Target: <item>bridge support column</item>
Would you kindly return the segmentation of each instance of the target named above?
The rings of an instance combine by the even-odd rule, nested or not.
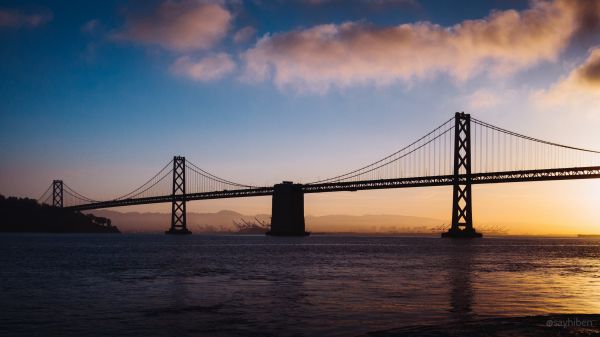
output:
[[[457,112],[455,116],[454,176],[453,193],[452,225],[448,232],[442,233],[442,237],[459,238],[472,238],[483,237],[473,227],[472,219],[471,164],[471,152],[470,119],[470,115],[463,112],[459,113]]]
[[[63,208],[63,181],[61,180],[53,180],[52,189],[53,187],[52,199],[53,201],[51,206]]]
[[[169,230],[164,233],[169,234],[191,234],[191,231],[187,230],[186,219],[186,192],[185,185],[186,187],[185,176],[185,157],[175,156],[173,160],[173,176],[172,199],[172,207],[171,226]]]
[[[272,198],[272,208],[271,229],[266,235],[281,236],[305,236],[310,234],[305,231],[304,210],[304,198],[301,184],[294,184],[291,182],[282,182],[284,183],[274,185],[274,190]]]

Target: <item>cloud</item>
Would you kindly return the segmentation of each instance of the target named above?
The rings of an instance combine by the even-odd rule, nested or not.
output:
[[[236,67],[235,63],[229,55],[225,53],[218,53],[218,54],[207,56],[195,62],[192,58],[185,56],[178,58],[171,67],[173,72],[179,75],[188,77],[194,80],[206,82],[219,79],[234,71]]]
[[[19,11],[6,9],[0,9],[0,28],[18,28],[25,27],[34,28],[42,25],[51,21],[53,17],[52,13],[48,12],[43,13],[25,14]]]
[[[460,82],[482,73],[498,76],[505,75],[543,62],[556,60],[574,32],[580,29],[581,24],[578,20],[581,1],[557,0],[553,1],[533,1],[530,8],[521,12],[514,10],[494,11],[488,16],[479,20],[467,20],[450,27],[445,27],[428,22],[421,22],[388,27],[376,27],[363,22],[320,25],[305,29],[263,36],[256,45],[241,56],[245,63],[243,78],[250,81],[261,81],[272,79],[279,88],[290,87],[304,91],[324,92],[333,86],[342,87],[364,84],[386,85],[401,81],[429,78],[441,73],[448,74]]]
[[[567,75],[547,90],[540,90],[535,92],[532,96],[534,103],[539,107],[546,109],[559,109],[591,115],[598,116],[597,109],[600,104],[600,46],[591,50],[586,60],[581,64],[575,68]]]
[[[166,49],[185,52],[208,49],[225,36],[229,28],[232,17],[231,13],[220,4],[208,2],[187,0],[189,1],[165,1],[153,12],[147,15],[129,18],[123,30],[113,35],[114,39],[137,42],[143,44],[158,45]]]
[[[415,0],[353,0],[354,4],[359,3],[363,3],[368,4],[372,6],[393,5],[405,5],[418,6],[418,2]],[[332,4],[330,3],[339,4],[343,4],[348,5],[349,0],[299,0],[298,2],[306,3],[311,5],[315,5]]]
[[[600,89],[600,48],[597,48],[591,51],[590,55],[583,65],[576,69],[572,76],[582,85],[584,85],[593,89]]]
[[[501,102],[498,96],[490,91],[482,89],[476,91],[467,97],[467,106],[472,110],[480,110],[489,109],[497,106]]]
[[[233,39],[235,43],[243,43],[248,41],[253,37],[254,37],[256,33],[256,29],[255,28],[250,26],[247,26],[237,31],[234,36]]]
[[[94,34],[100,27],[100,21],[97,19],[93,19],[88,21],[81,26],[81,31],[84,33],[90,34]]]
[[[575,3],[574,9],[576,17],[576,22],[578,23],[574,38],[575,42],[580,43],[597,43],[600,41],[599,37],[600,31],[600,1],[596,0],[576,0]]]

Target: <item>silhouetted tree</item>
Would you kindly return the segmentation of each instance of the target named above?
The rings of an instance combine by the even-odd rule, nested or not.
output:
[[[77,211],[54,207],[45,204],[41,205],[35,200],[26,198],[6,197],[0,195],[0,232],[37,232],[60,233],[119,233],[118,229],[112,225],[110,219],[83,214]]]

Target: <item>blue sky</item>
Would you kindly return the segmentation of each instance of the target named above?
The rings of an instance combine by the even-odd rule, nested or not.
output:
[[[82,193],[101,198],[122,194],[150,176],[174,155],[179,153],[212,172],[243,183],[265,185],[284,180],[307,181],[344,172],[389,154],[461,111],[506,128],[563,143],[600,148],[598,111],[600,85],[590,70],[600,59],[600,52],[595,54],[600,34],[592,19],[600,16],[598,1],[469,1],[381,0],[213,1],[0,1],[0,194],[37,197],[54,178],[62,178]],[[241,206],[244,211],[268,209],[267,201]],[[216,208],[233,208],[237,205],[217,204]]]

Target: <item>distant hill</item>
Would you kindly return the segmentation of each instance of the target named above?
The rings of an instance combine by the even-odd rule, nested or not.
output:
[[[445,224],[443,220],[430,218],[398,215],[363,215],[359,216],[345,215],[328,215],[326,216],[307,216],[305,219],[308,230],[317,233],[404,233],[439,233],[439,227]],[[162,233],[169,227],[171,214],[165,213],[158,213],[120,212],[109,210],[95,210],[91,212],[98,216],[110,218],[123,232],[136,233],[147,232]],[[233,224],[243,219],[249,221],[259,220],[270,223],[270,214],[246,215],[228,210],[224,210],[216,213],[201,213],[187,212],[187,226],[194,233],[212,233],[232,231],[238,230]]]
[[[123,232],[134,233],[163,233],[170,225],[170,220],[171,214],[167,213],[161,213],[147,212],[143,213],[137,212],[120,212],[109,210],[95,210],[90,212],[97,216],[110,218]],[[203,232],[208,233],[215,232],[213,233],[237,230],[233,223],[242,219],[253,220],[254,216],[243,215],[233,211],[224,210],[216,213],[199,213],[187,212],[187,224],[189,229],[195,233]],[[264,221],[270,222],[270,215],[258,215],[257,217]]]
[[[0,195],[0,232],[34,232],[57,233],[119,233],[117,227],[111,225],[111,219],[99,217],[92,215],[85,215],[80,212],[38,204],[36,200],[12,197],[6,198]]]

